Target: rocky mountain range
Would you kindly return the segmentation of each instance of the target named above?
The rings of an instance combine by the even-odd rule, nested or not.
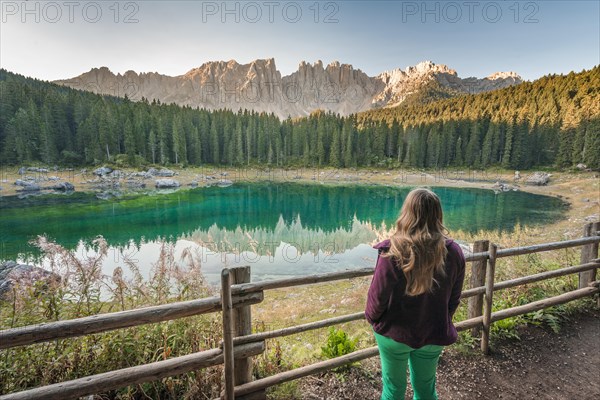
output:
[[[259,59],[247,64],[240,64],[233,60],[229,61],[208,62],[180,76],[169,76],[156,73],[137,73],[129,70],[123,74],[115,74],[106,67],[95,68],[75,78],[55,81],[59,84],[96,93],[119,96],[128,96],[131,100],[156,99],[163,103],[175,103],[179,105],[212,109],[228,108],[233,110],[250,109],[260,112],[274,113],[281,118],[304,116],[319,108],[344,115],[376,108],[398,105],[413,95],[419,93],[427,84],[434,83],[449,96],[464,93],[477,93],[502,88],[522,82],[521,76],[513,72],[498,72],[481,79],[472,77],[460,78],[454,70],[442,64],[425,61],[405,69],[396,69],[371,77],[350,65],[335,61],[325,66],[320,60],[312,64],[303,61],[299,65],[298,70],[289,75],[284,76],[277,70],[274,59]]]

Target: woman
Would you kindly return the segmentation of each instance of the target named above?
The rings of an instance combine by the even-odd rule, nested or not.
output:
[[[450,239],[446,238],[441,205],[437,195],[426,189],[415,189],[408,194],[396,224],[396,231],[391,238],[373,246],[380,251],[373,278],[369,289],[365,315],[373,328],[380,354],[383,385],[382,400],[404,399],[406,387],[406,376],[407,362],[410,368],[410,377],[415,399],[438,399],[435,387],[437,363],[443,347],[457,341],[457,332],[452,323],[452,317],[458,306],[464,278],[465,260],[460,246]]]

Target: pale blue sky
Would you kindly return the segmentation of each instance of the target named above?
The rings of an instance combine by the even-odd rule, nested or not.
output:
[[[169,2],[165,1],[105,2],[76,1],[69,5],[64,2],[27,1],[25,10],[22,1],[1,0],[2,17],[0,31],[0,65],[8,70],[37,78],[50,80],[73,77],[94,67],[107,66],[116,73],[131,69],[140,72],[154,71],[169,75],[179,75],[208,61],[235,59],[242,64],[258,58],[275,58],[278,69],[284,74],[292,72],[302,60],[313,62],[320,59],[326,64],[334,60],[351,64],[372,76],[385,70],[412,65],[424,60],[446,64],[457,71],[460,76],[486,76],[497,71],[515,71],[530,80],[551,73],[566,73],[590,68],[600,63],[600,1],[388,1],[258,1],[254,2],[190,1]]]

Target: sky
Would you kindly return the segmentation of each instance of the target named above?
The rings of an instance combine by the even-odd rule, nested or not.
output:
[[[0,0],[1,12],[0,39],[0,66],[10,71],[45,80],[72,78],[95,67],[106,66],[116,73],[132,70],[139,72],[157,72],[168,75],[180,75],[209,61],[230,60],[246,63],[256,59],[272,58],[284,76],[293,72],[301,61],[330,63],[335,60],[352,65],[371,76],[396,68],[405,68],[425,60],[447,65],[463,77],[484,77],[498,71],[515,71],[528,81],[548,74],[577,72],[600,64],[600,0],[582,1],[474,1],[270,1],[12,1]]]

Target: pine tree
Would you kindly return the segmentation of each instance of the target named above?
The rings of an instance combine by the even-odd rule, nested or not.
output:
[[[596,170],[600,170],[600,117],[594,117],[588,122],[587,126],[585,139],[584,146],[584,156],[583,161],[588,167]]]
[[[332,135],[332,140],[330,148],[329,165],[337,168],[342,166],[341,157],[341,147],[340,132],[336,129],[334,129]]]
[[[220,155],[219,142],[219,137],[217,129],[217,123],[214,118],[211,122],[210,134],[211,140],[211,148],[212,152],[211,157],[212,163],[217,165],[221,163]]]
[[[135,139],[133,131],[133,125],[130,119],[129,118],[125,121],[124,132],[123,131],[125,151],[128,157],[128,161],[131,165],[135,165],[135,153],[136,155]]]

